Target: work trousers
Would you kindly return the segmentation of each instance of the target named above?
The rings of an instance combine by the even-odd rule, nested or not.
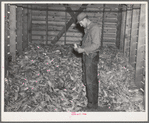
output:
[[[85,86],[86,84],[86,94],[88,101],[88,107],[92,108],[93,107],[97,107],[98,105],[98,84],[97,71],[98,67],[97,65],[99,61],[99,52],[94,52],[96,53],[91,53],[87,55],[88,54],[83,53],[83,82]]]

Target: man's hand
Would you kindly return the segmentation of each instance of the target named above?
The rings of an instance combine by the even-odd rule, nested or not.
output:
[[[85,50],[79,47],[77,48],[75,48],[73,49],[79,53],[81,53],[85,52]]]

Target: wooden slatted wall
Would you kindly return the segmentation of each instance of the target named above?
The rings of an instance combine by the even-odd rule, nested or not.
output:
[[[146,67],[145,63],[146,59],[145,57],[146,53],[145,54],[146,50],[146,34],[147,36],[146,31],[146,6],[145,4],[141,4],[140,16],[139,27],[138,39],[137,48],[136,65],[136,74],[135,81],[138,86],[144,90],[145,86],[145,77],[144,79]]]
[[[71,18],[70,14],[68,12],[67,15],[67,20],[65,16],[66,15],[65,10],[66,9],[63,5],[57,4],[54,5],[50,4],[48,6],[49,9],[54,9],[54,11],[49,11],[48,14],[48,25],[46,23],[46,11],[41,10],[33,10],[32,13],[32,42],[39,43],[46,43],[46,26],[48,26],[48,39],[48,43],[52,43],[51,42],[57,35],[62,29],[65,25]],[[117,24],[117,18],[118,4],[106,4],[105,14],[104,19],[105,24],[104,26],[104,30],[103,41],[104,41],[103,45],[110,44],[115,45],[116,38]],[[66,40],[66,44],[75,43],[79,44],[82,39],[83,35],[82,30],[83,32],[83,28],[78,28],[78,25],[75,24],[77,23],[73,23],[70,27],[66,33],[66,38],[65,36],[65,32],[63,35],[57,43],[58,44],[64,44],[65,38]],[[88,5],[86,9],[84,10],[92,21],[98,23],[100,27],[102,27],[103,11],[103,4],[97,4],[93,5]],[[78,10],[81,5],[82,4],[69,4],[69,5],[73,11]],[[43,9],[45,8],[45,5],[32,5],[33,8],[40,9],[40,8]],[[64,10],[62,11],[55,11],[57,10]],[[95,12],[98,11],[100,12]],[[115,12],[110,12],[113,11]]]
[[[9,25],[9,21],[10,7],[7,3],[5,6],[5,75],[7,75],[8,65],[8,60],[10,52],[10,33],[9,30],[10,32]]]
[[[127,7],[126,11],[123,11],[122,14],[123,15],[122,18],[121,32],[121,36],[120,40],[121,44],[120,48],[124,51],[124,55],[128,58],[130,63],[134,68],[136,73],[135,76],[135,82],[138,88],[141,88],[143,91],[145,87],[145,72],[146,67],[145,65],[146,57],[145,59],[146,47],[146,29],[145,31],[146,23],[145,17],[146,15],[145,11],[146,7],[145,4],[134,4],[132,5],[127,5]],[[125,8],[122,9],[125,10]]]

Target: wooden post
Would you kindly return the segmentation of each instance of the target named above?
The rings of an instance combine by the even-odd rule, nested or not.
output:
[[[134,8],[139,6],[136,4],[135,3],[133,7],[134,9],[133,10],[132,23],[131,38],[130,53],[130,58],[129,56],[130,60],[129,60],[131,65],[134,67],[135,67],[136,52],[137,48],[136,50],[137,47],[138,37],[138,30],[139,22],[138,24],[139,18],[140,13],[139,15],[140,10],[138,9],[136,9]]]
[[[28,43],[28,38],[27,40],[28,36],[28,31],[27,33],[28,29],[27,22],[28,18],[27,20],[28,9],[27,8],[26,9],[27,5],[24,5],[23,12],[23,46],[22,44],[23,48],[23,51],[26,47],[27,49]]]
[[[142,69],[144,69],[143,66],[144,62],[145,62],[143,58],[144,57],[145,49],[146,31],[145,33],[146,29],[146,22],[145,18],[146,14],[145,12],[146,8],[145,4],[141,4],[140,16],[139,29],[138,45],[137,46],[137,57],[136,70],[135,79],[136,85],[140,88],[144,88],[144,85],[140,82],[143,80]]]
[[[126,8],[123,4],[122,7],[122,17],[121,28],[120,41],[120,48],[124,53],[124,44],[125,34],[126,20]]]
[[[10,24],[9,22],[10,26],[10,53],[12,57],[12,61],[15,62],[16,60],[16,6],[10,6],[10,22],[9,20]]]
[[[102,23],[102,27],[101,40],[101,47],[103,47],[103,42],[104,30],[104,24],[105,12],[105,4],[103,4],[103,12]]]
[[[65,10],[65,36],[64,45],[66,45],[66,34],[67,30],[66,30],[67,18],[67,12]]]
[[[47,4],[46,17],[46,46],[48,43],[48,4]]]
[[[16,11],[17,13],[17,31],[16,29],[17,33],[17,51],[19,55],[22,55],[22,7],[17,7]]]
[[[130,45],[130,41],[131,27],[131,22],[132,24],[131,19],[132,21],[131,14],[132,16],[131,4],[129,10],[127,7],[127,11],[126,22],[126,26],[125,33],[125,37],[124,41],[125,39],[124,50],[124,55],[125,57],[129,57],[129,51]]]
[[[118,21],[117,27],[116,40],[116,46],[119,50],[120,46],[120,38],[121,30],[122,16],[122,5],[120,4],[119,6],[117,20],[118,20],[117,23]]]
[[[8,28],[9,26],[8,25],[9,21],[8,23],[9,17],[9,13],[7,12],[11,12],[9,10],[8,4],[5,4],[5,76],[6,78],[8,67],[8,54],[6,53],[10,52],[10,38],[8,38],[9,33]]]
[[[32,5],[28,5],[28,9],[29,7],[28,12],[28,42],[31,42],[31,38],[32,24],[32,9],[31,11]]]

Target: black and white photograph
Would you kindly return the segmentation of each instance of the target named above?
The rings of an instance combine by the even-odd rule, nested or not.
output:
[[[117,2],[111,1],[107,2],[101,1],[75,1],[57,1],[53,2],[47,1],[1,1],[1,59],[1,113],[2,121],[89,121],[147,121],[148,117],[148,31],[148,3],[145,1],[122,1]]]

